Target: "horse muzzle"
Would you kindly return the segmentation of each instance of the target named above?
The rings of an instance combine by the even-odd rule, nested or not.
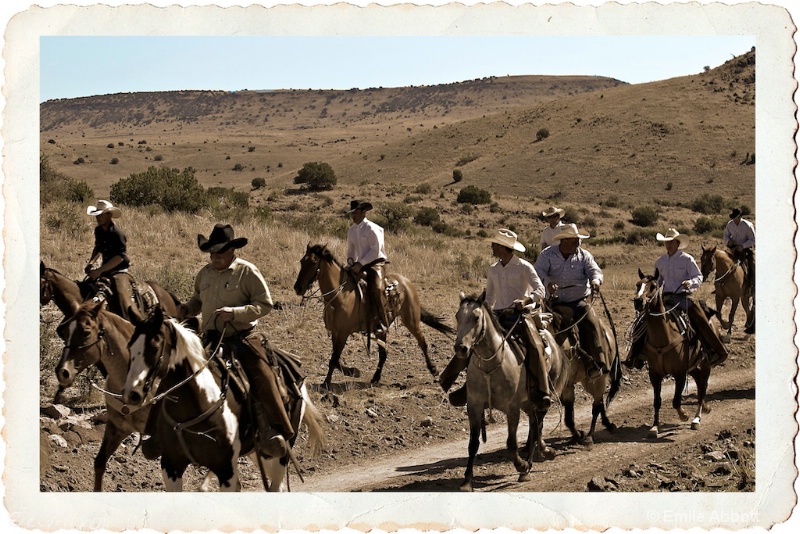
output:
[[[60,386],[64,388],[71,386],[75,378],[78,374],[73,365],[67,364],[62,364],[57,367],[55,373]]]
[[[455,357],[463,359],[467,358],[469,355],[470,349],[471,348],[462,343],[456,343],[454,346],[454,351]]]

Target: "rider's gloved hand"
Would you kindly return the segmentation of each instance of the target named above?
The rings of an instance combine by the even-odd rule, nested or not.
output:
[[[600,285],[601,285],[599,280],[592,280],[591,283],[591,289],[593,293],[597,293],[600,289]]]

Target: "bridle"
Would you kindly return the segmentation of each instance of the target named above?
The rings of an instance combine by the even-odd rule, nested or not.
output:
[[[318,265],[313,276],[309,282],[305,293],[301,298],[301,306],[303,306],[307,300],[315,299],[322,300],[327,305],[337,297],[343,290],[347,283],[346,279],[337,287],[329,291],[322,293],[320,287],[312,291],[311,287],[314,281],[318,281],[320,270]],[[323,258],[319,257],[317,254],[309,252],[301,260],[301,264],[312,254],[317,258],[316,260],[317,266]]]

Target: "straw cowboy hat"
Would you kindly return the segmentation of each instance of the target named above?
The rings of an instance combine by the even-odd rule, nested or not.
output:
[[[360,210],[365,212],[371,210],[373,207],[371,203],[367,202],[361,202],[357,200],[352,200],[350,203],[350,208],[347,212],[348,214],[353,212],[357,210]]]
[[[657,233],[656,240],[660,242],[667,242],[675,240],[678,240],[679,244],[679,249],[683,249],[687,244],[688,236],[679,232],[674,228],[669,228],[664,235]]]
[[[576,225],[574,224],[567,224],[556,234],[552,238],[554,242],[559,242],[563,239],[567,239],[572,238],[582,239],[589,238],[591,235],[580,233]]]
[[[234,238],[234,230],[231,225],[227,224],[223,225],[218,223],[214,227],[208,239],[199,234],[197,238],[198,244],[201,251],[206,252],[222,253],[231,248],[237,249],[245,246],[248,242],[248,238]]]
[[[564,209],[559,208],[552,206],[551,206],[544,212],[542,212],[542,216],[546,218],[556,215],[559,217],[563,217],[564,213],[565,213]]]
[[[517,234],[510,230],[509,229],[501,228],[496,235],[488,240],[492,243],[495,243],[508,248],[521,252],[525,252],[526,249],[524,245],[517,241]]]
[[[121,216],[121,210],[113,205],[109,201],[105,200],[98,200],[98,205],[96,206],[91,205],[87,207],[87,215],[93,216],[97,216],[110,211],[112,218],[117,218]]]

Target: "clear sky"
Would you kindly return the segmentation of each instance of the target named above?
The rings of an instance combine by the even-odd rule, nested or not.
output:
[[[55,36],[40,38],[40,101],[117,93],[182,90],[305,89],[340,89],[442,84],[490,76],[521,75],[595,75],[615,78],[628,83],[642,83],[702,72],[705,66],[716,67],[735,56],[748,52],[756,40],[749,36],[632,36],[610,37],[546,36],[350,37],[346,36],[270,37],[266,36],[154,37],[91,37]]]

